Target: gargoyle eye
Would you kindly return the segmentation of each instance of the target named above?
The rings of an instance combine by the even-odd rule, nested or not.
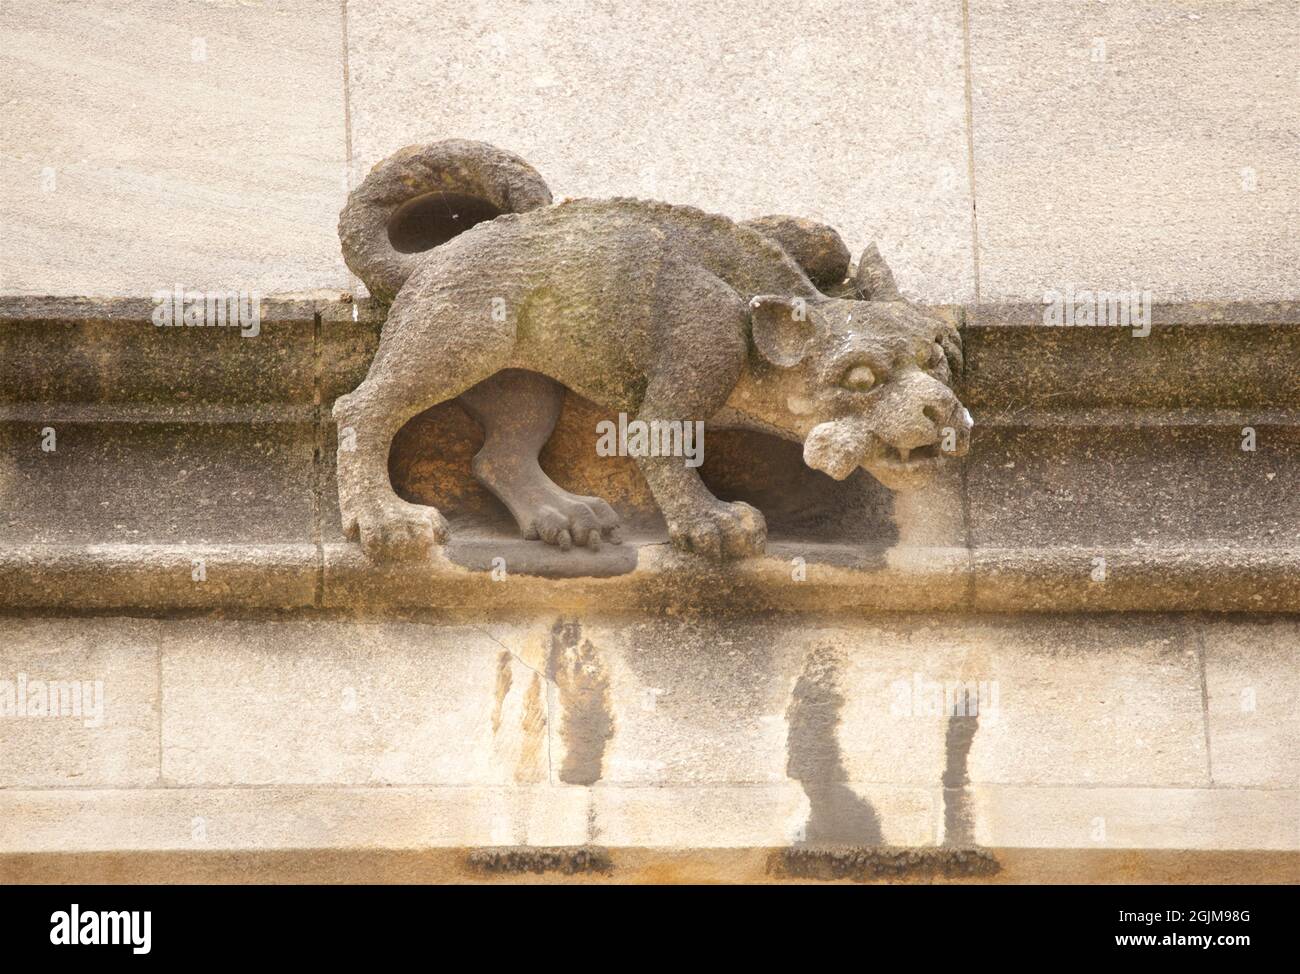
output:
[[[849,370],[841,381],[841,386],[852,391],[861,392],[868,391],[875,383],[875,375],[868,366],[860,365]]]

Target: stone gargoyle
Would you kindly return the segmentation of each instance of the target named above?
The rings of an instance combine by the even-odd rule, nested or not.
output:
[[[645,421],[747,428],[802,441],[805,463],[840,480],[861,466],[892,490],[920,486],[947,457],[968,449],[971,420],[950,387],[962,355],[957,329],[903,300],[874,245],[864,253],[851,280],[849,253],[833,228],[793,217],[765,217],[743,223],[686,206],[632,199],[574,200],[554,204],[542,177],[521,158],[483,143],[453,140],[404,148],[377,165],[350,195],[338,226],[346,263],[389,310],[366,380],[334,403],[333,415],[353,449],[338,452],[338,477],[343,530],[372,557],[419,557],[447,539],[448,524],[438,510],[399,499],[389,482],[388,459],[392,438],[412,416],[455,397],[484,430],[485,443],[473,462],[473,475],[508,507],[524,536],[563,548],[618,543],[618,517],[606,502],[565,492],[539,467],[538,455],[557,423],[566,387],[601,407]],[[680,456],[643,456],[637,460],[677,548],[716,560],[761,554],[767,537],[764,516],[749,504],[720,502]],[[427,226],[412,234],[423,213]]]

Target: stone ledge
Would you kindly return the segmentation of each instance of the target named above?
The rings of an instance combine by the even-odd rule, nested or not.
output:
[[[986,426],[1014,425],[1031,417],[1034,425],[1050,425],[1054,419],[1071,426],[1087,426],[1089,411],[1101,410],[1100,423],[1111,427],[1103,411],[1110,410],[1153,418],[1181,411],[1185,418],[1204,412],[1211,423],[1223,418],[1223,411],[1241,410],[1247,413],[1243,420],[1253,426],[1263,412],[1291,408],[1300,398],[1300,373],[1293,364],[1300,358],[1300,302],[1196,302],[1152,306],[1150,334],[1137,338],[1128,327],[1065,327],[1044,325],[1042,304],[978,304],[965,307],[963,330],[967,364],[962,391],[963,401]]]
[[[661,884],[819,882],[826,880],[783,876],[773,868],[773,858],[785,858],[788,848],[742,849],[600,849],[608,858],[610,870],[598,873],[532,872],[487,874],[471,866],[478,848],[406,850],[297,850],[206,852],[0,853],[0,882],[19,884],[88,884],[132,882],[159,885],[181,883],[404,884],[463,883],[553,884],[632,883]],[[997,864],[996,873],[952,878],[927,871],[875,879],[850,875],[834,882],[1026,884],[1129,883],[1300,884],[1300,853],[1230,851],[982,849]]]
[[[262,304],[263,336],[231,343],[216,358],[212,341],[233,329],[157,328],[150,321],[151,299],[0,296],[0,370],[14,382],[0,398],[26,400],[38,389],[42,400],[63,397],[75,400],[90,394],[115,399],[174,397],[192,387],[209,400],[244,399],[254,377],[261,396],[310,403],[319,391],[325,403],[362,380],[385,316],[373,301],[340,300],[337,294],[322,293],[308,297],[267,297]],[[1155,304],[1150,337],[1135,339],[1125,327],[1046,327],[1041,303],[942,305],[933,308],[959,322],[967,344],[967,368],[961,393],[969,408],[1053,408],[1119,405],[1128,408],[1277,408],[1300,399],[1300,374],[1290,365],[1300,353],[1300,301]],[[221,362],[230,376],[213,375],[212,364]]]
[[[972,553],[973,610],[990,612],[1057,611],[1131,611],[1300,612],[1300,548],[1135,547],[1118,548],[975,548]],[[1105,581],[1094,581],[1091,576],[1099,558],[1105,561]]]
[[[315,422],[317,410],[312,405],[289,403],[271,403],[247,405],[225,404],[137,403],[50,403],[22,402],[18,403],[0,403],[0,423],[30,424],[38,426],[63,424],[86,425],[163,425],[190,424],[211,426],[261,424],[301,424]]]
[[[150,318],[155,304],[150,296],[86,297],[55,295],[36,296],[0,294],[0,324],[67,324],[93,322],[129,324],[151,323]],[[307,296],[287,295],[267,295],[262,299],[263,320],[282,322],[298,321],[310,323],[320,310],[342,303],[340,292],[324,291]]]
[[[1153,328],[1173,326],[1259,326],[1275,324],[1300,325],[1300,302],[1289,300],[1263,301],[1226,301],[1154,302],[1151,307],[1151,323]],[[968,305],[966,326],[970,328],[1044,328],[1043,318],[1045,305],[1041,302],[988,302]],[[1056,326],[1055,331],[1107,332],[1107,327],[1076,326],[1068,328]]]
[[[1252,407],[1222,408],[1141,409],[1120,407],[1065,409],[1036,408],[1029,410],[1023,406],[990,407],[982,414],[983,426],[1006,429],[1073,428],[1096,430],[1149,429],[1173,427],[1227,428],[1237,432],[1244,424],[1259,428],[1300,426],[1300,409],[1272,409]]]
[[[317,598],[318,548],[309,544],[259,545],[150,545],[108,544],[100,545],[14,545],[0,547],[0,606],[9,611],[42,608],[64,611],[120,610],[153,607],[165,610],[237,608],[281,609],[310,607]],[[193,581],[197,560],[202,562],[207,581]]]
[[[808,804],[796,782],[772,785],[578,786],[305,787],[81,789],[0,789],[0,854],[303,850],[415,850],[485,846],[579,846],[593,842],[607,848],[728,849],[797,847]],[[979,847],[1096,850],[1247,851],[1300,852],[1300,792],[1294,789],[1050,788],[983,786],[973,789]],[[870,794],[886,814],[903,811],[909,820],[895,821],[884,833],[888,847],[941,848],[942,802],[927,802],[924,790],[854,783],[853,788]]]
[[[962,392],[984,430],[969,458],[924,496],[872,494],[876,486],[818,482],[794,452],[760,454],[764,445],[718,438],[713,456],[721,486],[765,509],[771,531],[769,557],[719,570],[678,558],[661,544],[662,527],[619,549],[564,555],[495,531],[504,511],[468,474],[477,428],[453,405],[411,421],[393,449],[393,483],[410,500],[441,505],[453,523],[453,544],[424,564],[373,566],[342,538],[336,499],[331,399],[363,377],[382,323],[381,309],[321,295],[265,301],[263,335],[247,341],[220,329],[155,329],[148,299],[0,298],[0,478],[11,502],[0,524],[0,611],[410,610],[597,607],[617,611],[661,611],[675,607],[833,612],[907,611],[1300,611],[1296,439],[1300,426],[1300,302],[1208,302],[1154,307],[1152,336],[1138,340],[1115,328],[1046,328],[1035,304],[948,306],[943,312],[964,322],[968,364]],[[594,460],[587,435],[594,407],[571,403],[544,460],[569,489],[606,496],[631,523],[656,515],[631,461]],[[58,453],[42,452],[41,429],[58,426]],[[1241,451],[1242,425],[1258,432],[1258,452]],[[486,570],[502,556],[510,577],[495,583]],[[807,581],[793,582],[794,558],[806,559]],[[1106,581],[1091,581],[1096,557],[1106,560]],[[819,519],[833,527],[796,542]],[[203,560],[206,581],[191,581],[195,560]],[[766,489],[763,500],[736,490]]]
[[[904,546],[866,551],[852,546],[772,542],[765,557],[717,568],[683,557],[661,542],[611,547],[597,557],[577,550],[561,555],[516,538],[463,542],[457,551],[461,564],[438,552],[427,562],[373,565],[351,544],[199,545],[17,545],[0,547],[0,611],[326,610],[362,614],[395,610],[577,610],[658,612],[675,607],[696,610],[867,613],[885,611],[1010,612],[1125,611],[1300,612],[1300,548],[1149,547],[965,548]],[[502,557],[508,574],[500,582],[492,578],[491,559]],[[1105,581],[1091,579],[1098,558],[1105,560]],[[796,559],[803,559],[804,581],[793,581]],[[192,578],[199,561],[206,579]]]

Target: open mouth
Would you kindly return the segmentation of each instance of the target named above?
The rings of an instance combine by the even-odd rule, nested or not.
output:
[[[887,444],[882,444],[881,452],[874,458],[875,462],[894,469],[909,471],[924,469],[937,463],[943,456],[938,442],[910,449],[897,447]]]

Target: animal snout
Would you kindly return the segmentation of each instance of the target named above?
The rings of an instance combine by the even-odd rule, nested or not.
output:
[[[972,423],[968,413],[948,387],[931,376],[918,372],[902,381],[894,398],[895,416],[893,435],[890,439],[894,447],[910,450],[940,444],[948,454],[962,455],[967,451]]]

